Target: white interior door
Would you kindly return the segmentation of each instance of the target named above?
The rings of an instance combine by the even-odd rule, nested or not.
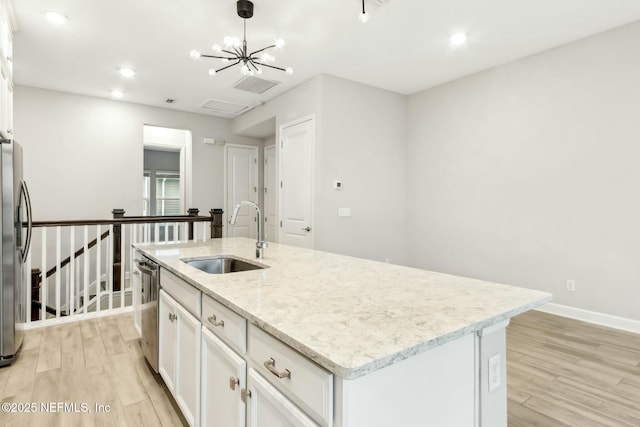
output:
[[[313,248],[312,208],[313,198],[313,166],[314,122],[313,117],[309,119],[282,126],[280,134],[281,143],[280,148],[280,178],[281,182],[280,197],[280,217],[282,221],[280,236],[280,242],[291,245],[308,248]]]
[[[248,206],[241,206],[235,225],[229,224],[233,210],[237,204],[244,200],[258,203],[258,166],[257,162],[258,156],[258,148],[250,146],[232,145],[225,146],[226,154],[226,201],[225,212],[227,220],[227,237],[249,237],[253,238],[257,237],[256,210]]]
[[[278,229],[277,225],[278,221],[277,216],[277,180],[276,157],[276,148],[274,144],[273,146],[265,147],[264,154],[264,224],[267,235],[267,241],[278,242]]]

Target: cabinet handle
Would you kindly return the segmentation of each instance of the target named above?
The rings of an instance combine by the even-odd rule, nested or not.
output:
[[[251,391],[245,388],[244,388],[242,389],[241,390],[241,399],[245,404],[247,400],[247,398],[251,398],[252,395]]]
[[[176,315],[173,313],[169,313],[169,315],[168,316],[170,321],[173,322],[177,319],[177,315]]]
[[[241,381],[237,378],[233,376],[232,375],[229,379],[229,385],[231,389],[231,390],[235,390],[237,384],[239,387],[240,382]]]
[[[216,315],[213,315],[207,318],[207,320],[213,325],[217,327],[217,326],[224,327],[224,320],[217,321]]]
[[[272,358],[268,359],[270,360],[264,362],[264,367],[277,377],[281,379],[284,378],[291,378],[291,372],[287,369],[286,369],[282,372],[278,372],[275,367],[275,360]]]

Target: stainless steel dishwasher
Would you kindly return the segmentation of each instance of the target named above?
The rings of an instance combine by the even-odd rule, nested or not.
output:
[[[148,362],[155,372],[158,373],[158,307],[159,285],[159,269],[158,264],[143,256],[139,259],[136,259],[137,267],[141,274],[141,310],[142,350]]]

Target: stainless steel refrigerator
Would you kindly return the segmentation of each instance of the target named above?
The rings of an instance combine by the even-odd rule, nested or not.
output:
[[[0,238],[1,253],[0,274],[0,366],[10,364],[14,359],[22,343],[23,335],[21,327],[26,321],[27,291],[27,286],[25,281],[29,276],[25,275],[24,266],[28,253],[32,235],[31,218],[31,207],[27,185],[23,180],[22,161],[22,149],[20,145],[11,140],[0,140],[0,195],[1,199],[0,208],[1,229]]]

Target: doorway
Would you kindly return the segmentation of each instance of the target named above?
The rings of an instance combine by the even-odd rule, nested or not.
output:
[[[271,145],[264,148],[264,195],[263,199],[264,213],[264,225],[267,238],[266,240],[277,243],[279,241],[278,236],[277,199],[277,168],[276,145]]]
[[[280,151],[279,156],[280,184],[280,217],[282,221],[280,232],[280,243],[307,248],[313,248],[313,154],[315,135],[314,116],[306,117],[280,126]]]
[[[257,234],[257,215],[255,209],[248,206],[241,206],[234,226],[229,223],[234,209],[241,201],[246,200],[259,204],[258,191],[258,147],[234,144],[226,144],[225,149],[225,206],[224,210],[227,221],[227,226],[223,228],[226,232],[226,237],[248,237],[255,238]]]
[[[173,215],[185,215],[187,208],[191,203],[191,152],[192,140],[191,131],[187,130],[148,125],[143,125],[144,163],[143,167],[142,214],[146,216],[160,215],[164,216]]]

